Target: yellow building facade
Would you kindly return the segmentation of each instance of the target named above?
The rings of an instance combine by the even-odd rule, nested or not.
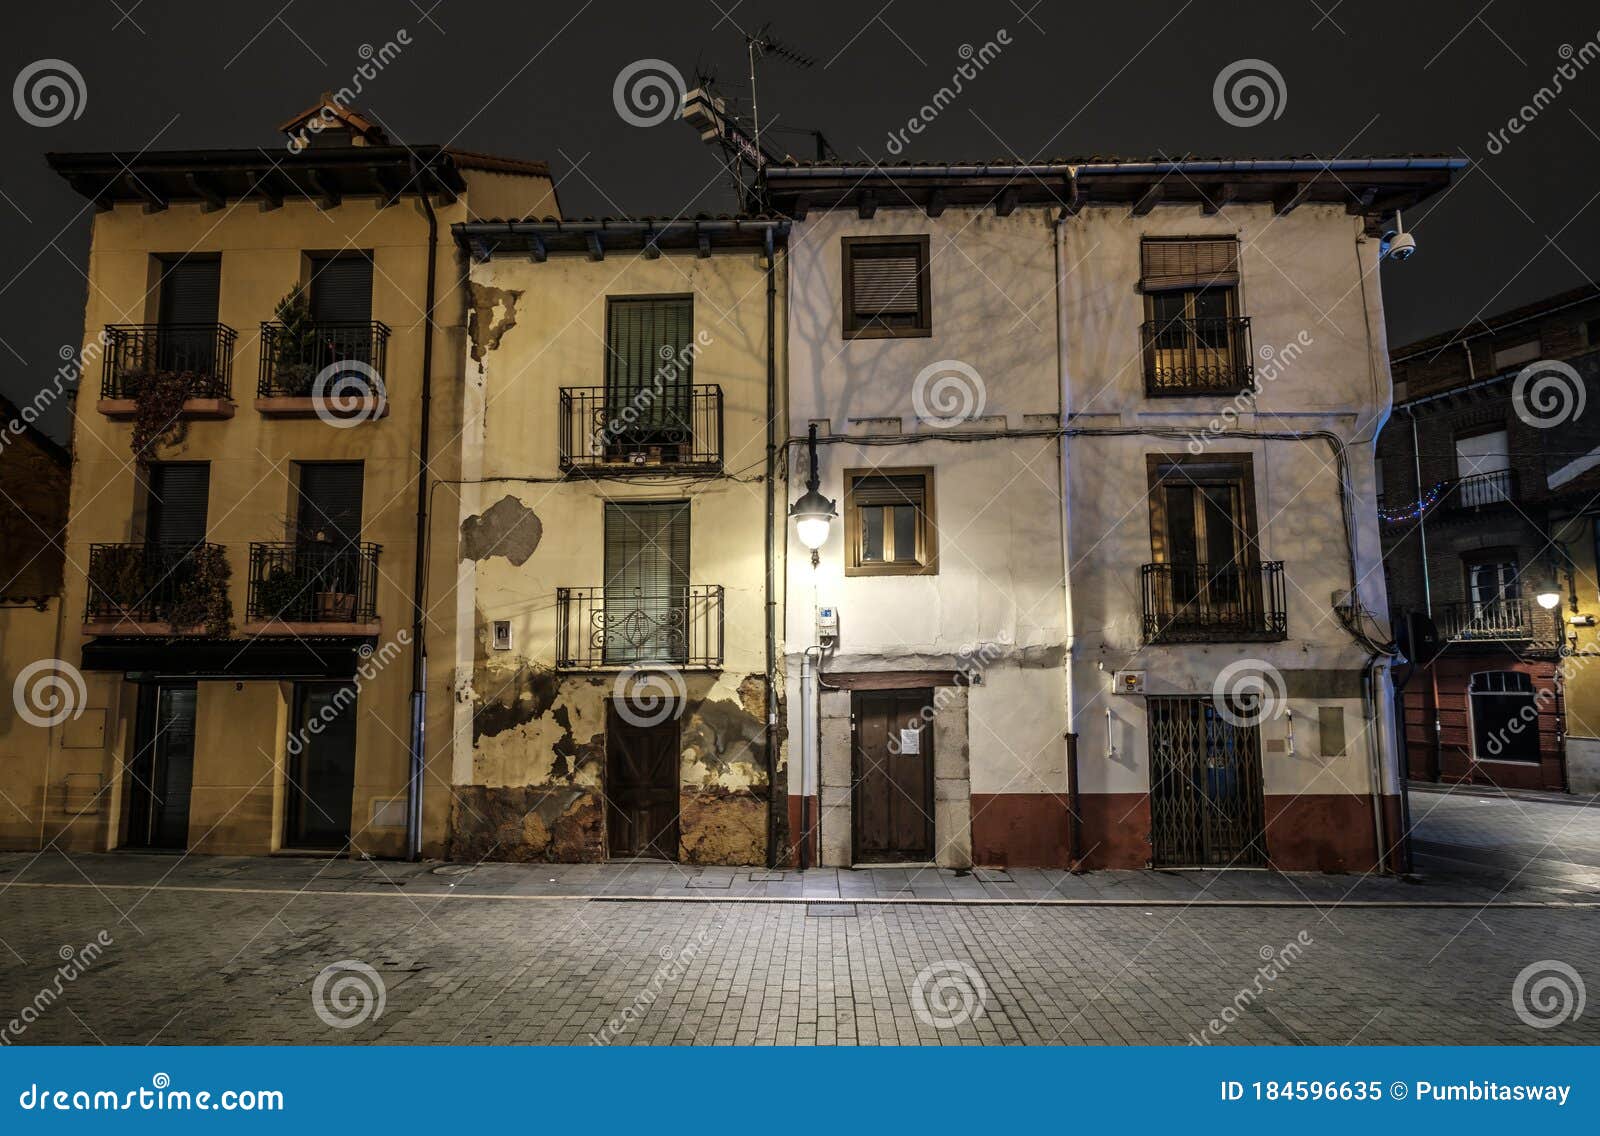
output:
[[[414,632],[419,564],[448,579],[456,559],[450,524],[424,543],[433,562],[419,561],[417,537],[426,502],[418,455],[428,454],[429,480],[459,476],[461,384],[468,312],[462,259],[449,227],[482,215],[559,213],[546,166],[429,146],[392,146],[377,127],[327,100],[286,124],[287,149],[50,155],[52,166],[96,206],[91,243],[58,663],[83,691],[73,712],[25,748],[39,806],[30,826],[6,825],[7,845],[85,850],[149,846],[238,855],[294,850],[396,856],[443,840],[446,809],[415,819],[410,793],[419,735],[422,785],[449,775],[452,723],[450,667],[416,667],[419,648],[450,658],[457,637],[453,604],[421,609],[421,643]]]

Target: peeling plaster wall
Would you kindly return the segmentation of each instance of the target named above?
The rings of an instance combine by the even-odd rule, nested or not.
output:
[[[606,501],[690,501],[690,583],[723,586],[723,664],[717,672],[685,672],[680,712],[680,860],[695,863],[757,864],[766,862],[769,790],[765,750],[764,572],[766,359],[764,269],[759,255],[743,250],[704,257],[668,254],[651,261],[622,252],[602,262],[558,255],[539,265],[522,258],[471,266],[472,318],[465,393],[464,479],[460,500],[459,613],[472,632],[458,637],[453,777],[460,799],[451,817],[451,856],[564,861],[604,859],[607,707],[615,694],[613,673],[558,673],[556,588],[602,585]],[[606,296],[693,293],[696,329],[703,348],[694,360],[694,383],[720,385],[723,397],[723,452],[735,478],[562,479],[558,462],[560,388],[604,385]],[[510,622],[511,650],[493,650],[492,625]]]

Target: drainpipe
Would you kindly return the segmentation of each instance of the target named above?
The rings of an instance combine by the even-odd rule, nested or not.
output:
[[[1425,609],[1430,620],[1432,619],[1431,586],[1426,541],[1426,509],[1418,513],[1418,530]],[[1422,486],[1420,464],[1420,448],[1415,411],[1408,409],[1413,447],[1414,471],[1420,501],[1425,491]]]
[[[1068,800],[1068,832],[1069,868],[1076,869],[1081,856],[1081,815],[1079,811],[1079,786],[1075,724],[1074,676],[1075,646],[1073,599],[1070,575],[1072,567],[1071,540],[1071,486],[1069,444],[1065,431],[1070,421],[1072,403],[1070,386],[1065,305],[1065,262],[1063,245],[1066,216],[1062,212],[1054,219],[1053,232],[1056,285],[1057,339],[1061,436],[1057,437],[1060,468],[1061,514],[1061,549],[1063,572],[1064,660],[1065,682],[1064,702],[1067,732],[1064,738],[1064,755]]]
[[[809,647],[802,653],[801,668],[801,712],[800,717],[801,739],[801,829],[799,847],[799,867],[802,872],[810,868],[811,830],[812,826],[810,804],[812,789],[813,765],[811,752],[816,742],[817,727],[814,716],[815,706],[816,671],[811,652],[821,648]]]
[[[786,823],[787,785],[779,786],[777,774],[777,728],[775,686],[775,504],[777,452],[775,419],[777,415],[775,321],[776,287],[775,245],[771,227],[765,230],[766,276],[766,318],[767,442],[765,538],[765,682],[766,693],[765,760],[769,791],[767,857],[768,868],[779,867],[779,835],[787,830],[787,824],[779,821],[779,808],[783,808]]]
[[[437,218],[426,190],[418,195],[428,223],[428,250],[419,427],[412,624],[413,652],[409,770],[407,793],[407,859],[414,861],[420,858],[422,837],[422,782],[425,759],[426,666],[423,587],[425,579],[428,529],[427,490],[430,446],[432,361],[438,234]]]

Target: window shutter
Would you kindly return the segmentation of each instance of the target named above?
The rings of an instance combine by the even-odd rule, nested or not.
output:
[[[1175,289],[1188,289],[1212,286],[1236,286],[1239,281],[1238,258],[1238,242],[1235,238],[1215,239],[1147,239],[1141,245],[1142,269],[1141,285],[1145,292]]]
[[[310,285],[310,303],[312,319],[320,323],[371,323],[372,317],[373,265],[365,255],[342,255],[335,257],[314,258],[312,264],[313,273]]]
[[[205,540],[209,483],[209,465],[204,463],[151,464],[148,475],[148,499],[145,537],[149,544],[192,545]]]
[[[613,298],[608,305],[608,323],[606,377],[608,407],[619,408],[631,403],[640,392],[654,389],[658,371],[663,383],[660,397],[642,400],[637,406],[639,416],[635,421],[646,425],[669,419],[672,410],[683,416],[692,384],[693,297],[641,299]]]
[[[922,507],[925,496],[925,478],[919,474],[909,475],[875,475],[860,477],[855,480],[852,489],[852,498],[857,507],[909,504]]]
[[[689,555],[689,506],[687,502],[635,504],[607,503],[605,514],[605,587],[619,590],[618,600],[629,601],[636,591],[647,597],[669,595],[676,589],[687,586]]]
[[[218,321],[220,278],[220,259],[214,257],[205,259],[185,259],[167,262],[163,266],[163,276],[160,289],[160,323],[171,325],[215,325]]]
[[[866,318],[889,315],[916,315],[920,309],[920,258],[914,246],[883,246],[884,252],[856,247],[851,259],[853,308],[857,316]]]

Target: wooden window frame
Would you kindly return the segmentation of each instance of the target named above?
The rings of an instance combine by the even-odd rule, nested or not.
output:
[[[1240,485],[1241,542],[1235,559],[1242,565],[1258,565],[1264,561],[1259,542],[1258,521],[1252,453],[1244,452],[1207,455],[1160,453],[1147,454],[1147,499],[1149,504],[1151,553],[1153,563],[1171,563],[1165,497],[1161,491],[1164,485],[1175,477],[1198,484],[1193,478],[1163,474],[1165,467],[1200,467],[1229,465],[1235,467],[1235,475]]]
[[[903,338],[924,338],[932,335],[930,248],[930,236],[923,235],[845,237],[841,239],[842,334],[845,339]],[[854,253],[858,247],[897,245],[916,246],[918,259],[918,313],[915,325],[897,327],[859,318],[855,310],[853,274]]]
[[[934,479],[934,466],[915,467],[875,467],[844,470],[845,498],[845,573],[846,577],[937,575],[939,571]],[[861,511],[856,502],[855,486],[858,480],[874,477],[906,477],[917,476],[922,479],[922,502],[917,507],[917,561],[862,562],[862,528]]]

